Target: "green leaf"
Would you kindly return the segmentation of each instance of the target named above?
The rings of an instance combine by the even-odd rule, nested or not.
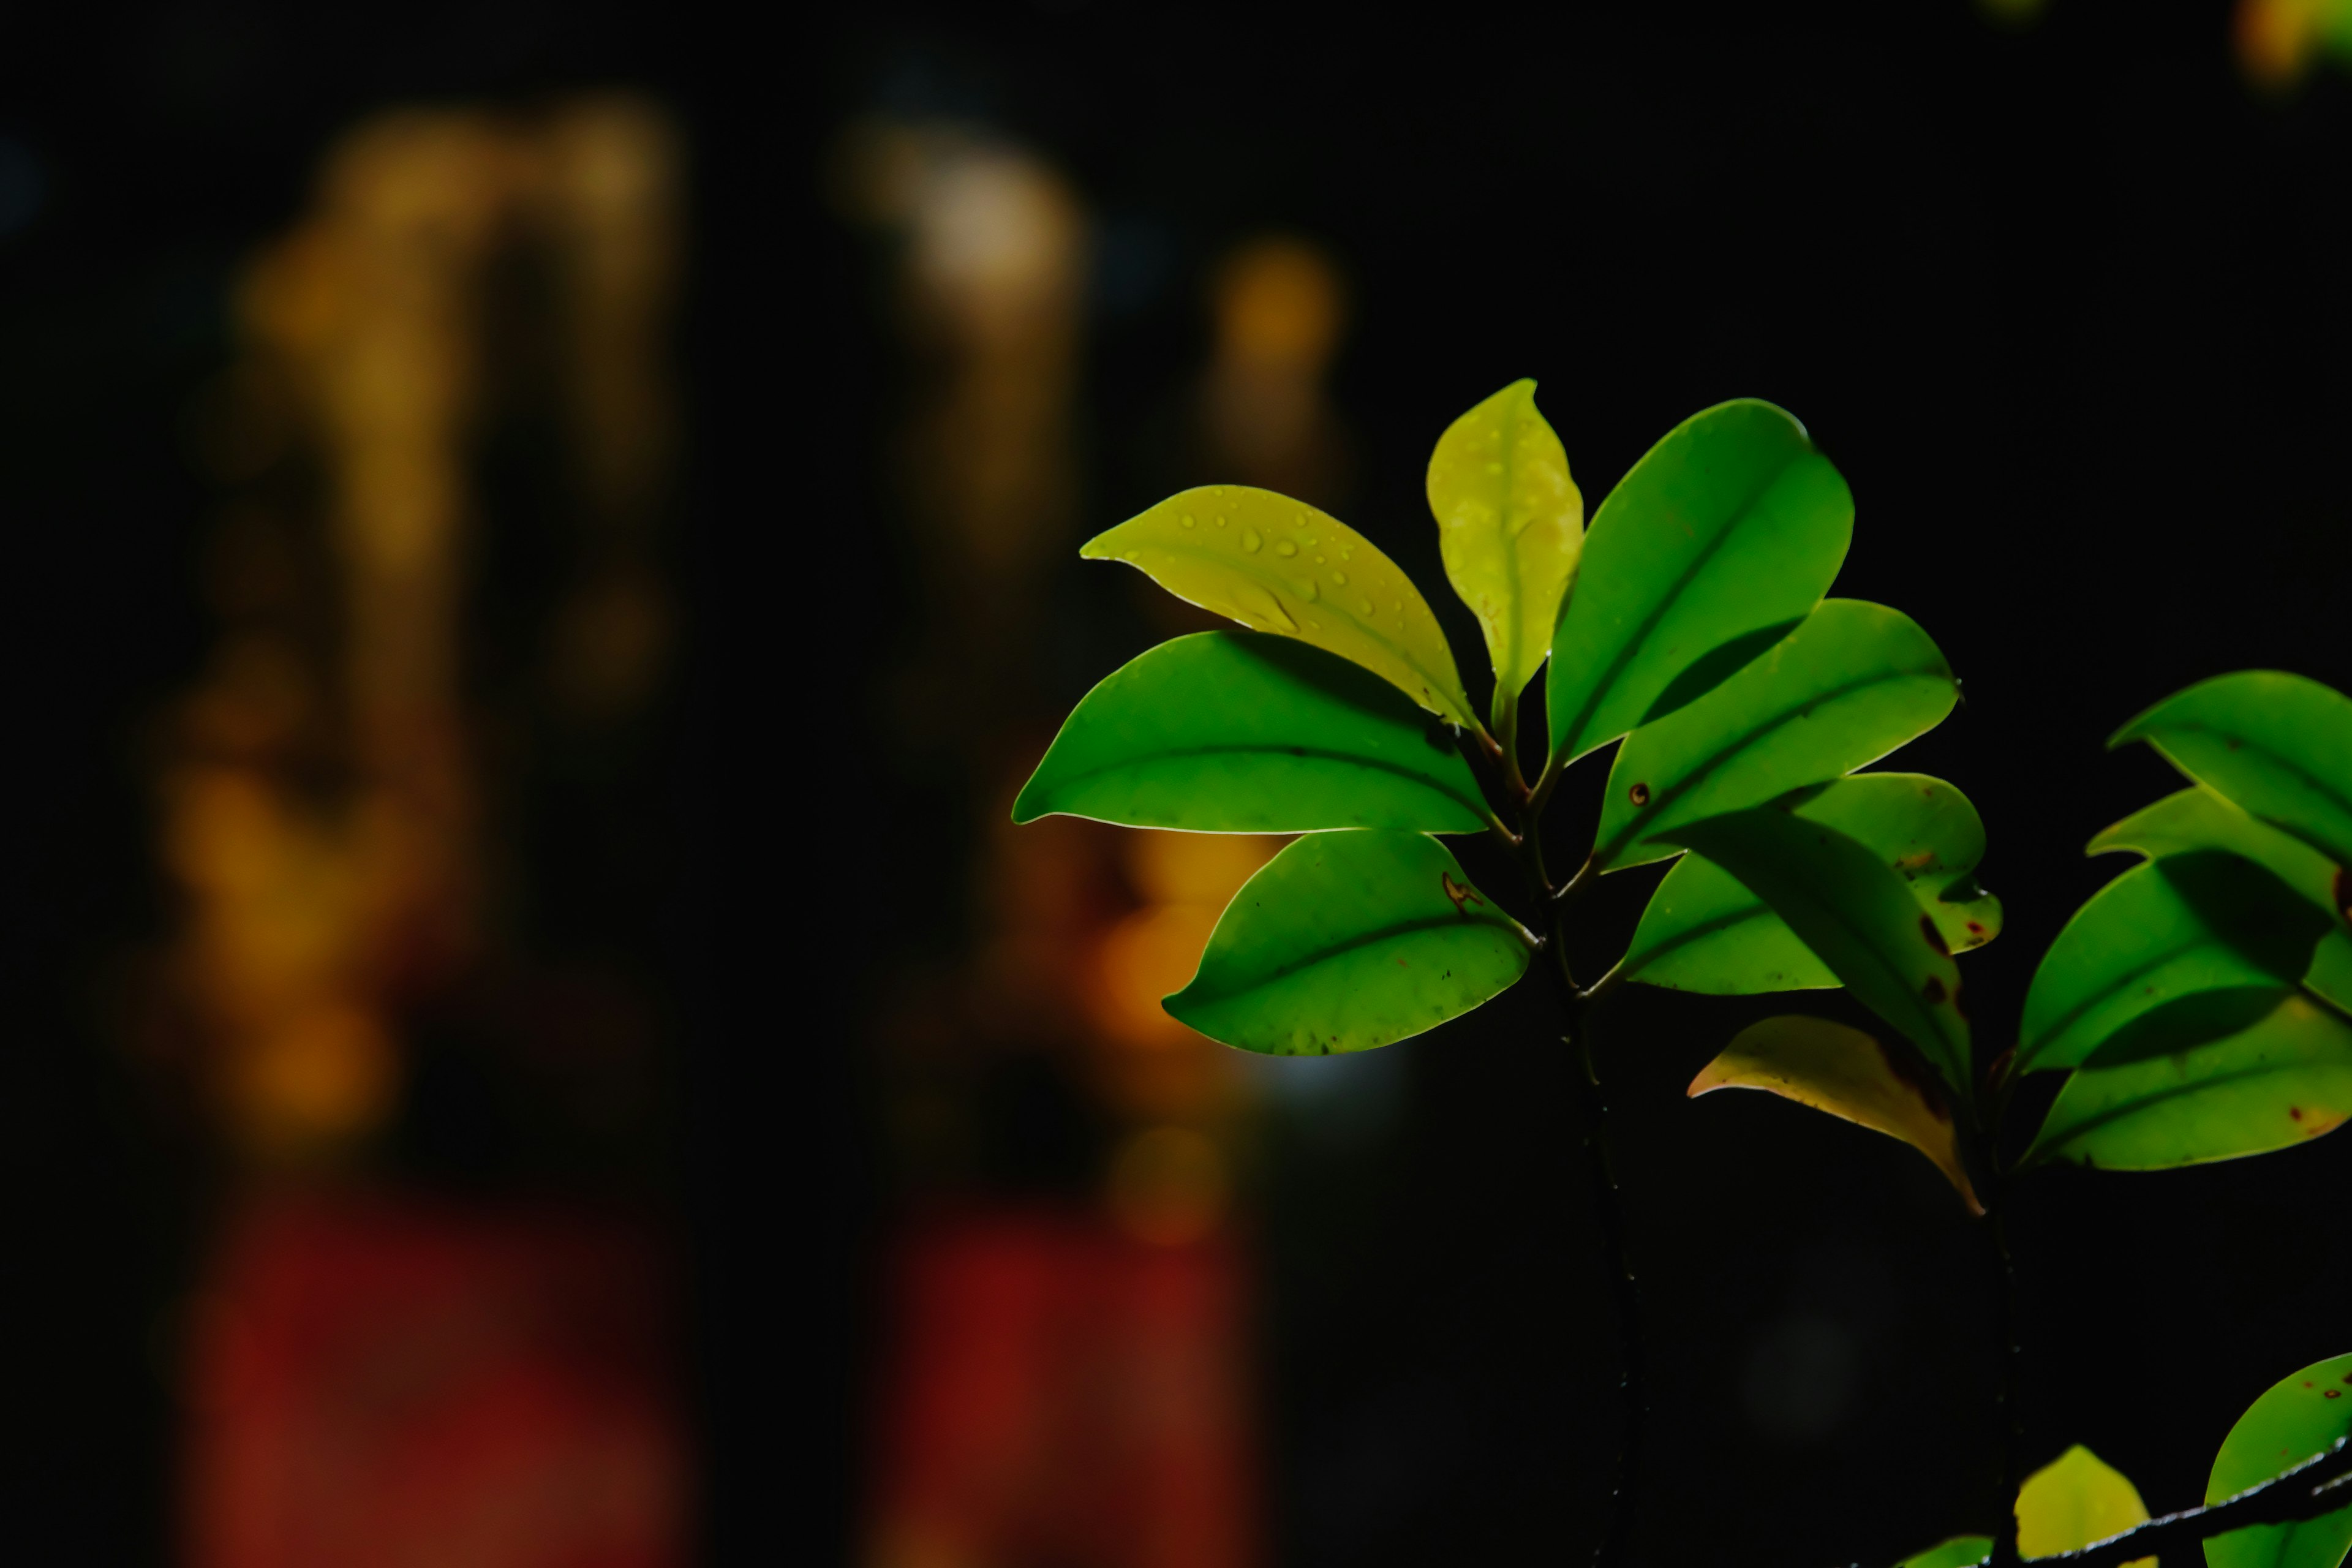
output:
[[[2153,859],[2199,849],[2222,849],[2263,866],[2331,918],[2338,914],[2337,869],[2332,861],[2293,837],[2259,821],[2221,795],[2203,786],[2192,786],[2156,802],[2103,831],[2089,843],[2085,853],[2095,855],[2114,850],[2134,851]]]
[[[1909,617],[1885,606],[1853,600],[1829,600],[1784,640],[1702,699],[1633,732],[1619,752],[1611,773],[1594,856],[1604,871],[1666,858],[1677,826],[1763,804],[1868,764],[1941,721],[1957,699],[1950,669],[1933,642]]]
[[[1886,1134],[1918,1150],[1946,1176],[1975,1215],[1984,1214],[1961,1161],[1952,1115],[1939,1094],[1873,1036],[1840,1024],[1811,1016],[1787,1016],[1764,1020],[1745,1029],[1693,1080],[1686,1092],[1692,1098],[1723,1088],[1757,1088]]]
[[[2015,1503],[2019,1555],[2029,1559],[2077,1550],[2146,1522],[2150,1515],[2133,1483],[2079,1444],[2024,1480]],[[2153,1558],[2137,1561],[2153,1564]]]
[[[1911,773],[1851,775],[1803,792],[1790,808],[1801,817],[1824,824],[1863,843],[1906,881],[1922,911],[1933,919],[1948,948],[1956,952],[1981,946],[1999,933],[2003,917],[1999,899],[1976,889],[1971,873],[1984,852],[1984,829],[1975,808],[1958,789],[1944,781]],[[1836,987],[1837,977],[1745,885],[1708,860],[1692,854],[1675,865],[1652,897],[1623,959],[1625,979],[1713,995]]]
[[[1906,884],[1871,848],[1835,830],[1774,807],[1733,813],[1676,829],[1679,841],[1723,867],[1766,903],[1861,1001],[1919,1047],[1965,1106],[1971,1093],[1969,1029],[1959,1005],[1959,975],[1932,921],[1921,912]]]
[[[1241,889],[1218,921],[1192,982],[1162,1004],[1171,1015],[1213,1039],[1273,1055],[1315,1055],[1368,1049],[1415,1035],[1478,1006],[1517,981],[1528,966],[1534,939],[1475,889],[1444,847],[1418,833],[1352,832],[1309,835],[1286,847]]]
[[[1250,633],[1209,632],[1181,637],[1148,651],[1099,683],[1074,710],[1013,806],[1016,823],[1058,813],[1136,826],[1213,832],[1297,832],[1365,826],[1471,833],[1486,826],[1486,803],[1448,731],[1385,682],[1359,667],[1294,640]]]
[[[2352,1353],[2314,1363],[2277,1383],[2253,1403],[2232,1427],[2217,1454],[2205,1496],[2208,1504],[2221,1502],[2324,1453],[2352,1434]],[[2205,1541],[2209,1568],[2337,1568],[2352,1549],[2352,1506],[2310,1521],[2249,1527]]]
[[[1355,531],[1318,510],[1268,490],[1241,486],[1211,486],[1185,490],[1091,540],[1080,551],[1087,559],[1117,559],[1136,565],[1173,595],[1262,632],[1297,638],[1361,665],[1396,686],[1418,704],[1465,728],[1478,728],[1444,633],[1419,590],[1400,568]]]
[[[2145,739],[2189,777],[2210,786],[2252,815],[2314,847],[2338,865],[2352,865],[2352,700],[2316,681],[2281,671],[2242,671],[2202,681],[2156,705],[2116,732],[2110,745]]]
[[[1549,651],[1553,631],[1582,546],[1582,499],[1571,479],[1564,447],[1534,405],[1535,381],[1520,379],[1457,418],[1440,438],[1428,466],[1426,488],[1449,580],[1480,622],[1496,679],[1494,715],[1498,731]]]
[[[1677,679],[1727,647],[1751,657],[1768,645],[1752,642],[1758,633],[1795,624],[1814,609],[1833,581],[1850,542],[1853,511],[1851,491],[1792,416],[1766,402],[1739,399],[1704,410],[1666,434],[1613,489],[1594,515],[1573,595],[1554,635],[1547,698],[1556,757],[1569,763],[1701,695],[1745,659],[1715,661],[1706,681],[1677,685]]]
[[[1975,1568],[1990,1560],[1993,1543],[1991,1538],[1980,1536],[1962,1536],[1953,1538],[1898,1563],[1895,1568]]]
[[[2037,968],[2023,1011],[2014,1068],[2020,1072],[2074,1067],[2086,1061],[2117,1029],[2168,1002],[2200,992],[2295,984],[2311,964],[2315,946],[2333,923],[2268,868],[2221,850],[2192,850],[2132,868],[2093,896],[2063,928]]]
[[[2022,1165],[2059,1160],[2111,1169],[2150,1170],[2235,1158],[2292,1145],[2330,1131],[2352,1113],[2352,1023],[2314,998],[2283,990],[2273,1011],[2243,1029],[2192,1048],[2076,1070],[2064,1083]]]

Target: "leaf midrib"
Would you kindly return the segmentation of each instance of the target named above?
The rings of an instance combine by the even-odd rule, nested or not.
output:
[[[2153,1093],[2107,1110],[2072,1127],[2055,1140],[2045,1143],[2037,1138],[2036,1146],[2047,1157],[2112,1122],[2187,1095],[2263,1077],[2314,1067],[2309,1061],[2264,1062],[2199,1080],[2165,1086]]]
[[[1482,820],[1487,808],[1482,800],[1475,800],[1439,779],[1398,763],[1335,750],[1268,742],[1168,748],[1145,756],[1064,773],[1058,781],[1057,787],[1172,758],[1262,754],[1326,761],[1388,773],[1430,789],[1464,806],[1475,817]]]
[[[1762,495],[1770,489],[1795,462],[1796,458],[1782,464],[1748,493],[1729,521],[1706,543],[1642,620],[1633,634],[1625,639],[1599,680],[1593,686],[1573,724],[1559,731],[1561,753],[1576,743],[1600,707],[1613,691],[1627,667],[1641,651],[1664,617],[1753,511]],[[1609,503],[1605,497],[1601,508],[1596,510],[1594,521],[1597,526]]]
[[[2016,1071],[2032,1070],[2047,1050],[2050,1043],[2062,1037],[2088,1012],[2151,973],[2203,947],[2222,948],[2233,952],[2238,952],[2208,928],[2201,936],[2179,942],[2119,973],[2112,983],[2086,995],[2036,1037],[2036,1043],[2030,1051],[2021,1049]]]
[[[1366,623],[1353,611],[1342,605],[1319,600],[1315,602],[1392,654],[1430,686],[1440,700],[1454,706],[1466,722],[1469,716],[1466,694],[1456,691],[1460,685],[1458,669],[1454,671],[1451,682],[1431,670],[1401,642]],[[1171,553],[1227,567],[1248,578],[1258,568],[1255,563],[1234,562],[1225,552],[1154,539],[1153,547]],[[1404,593],[1421,605],[1422,612],[1443,643],[1443,633],[1420,590],[1391,561],[1386,563],[1399,577]],[[1272,633],[1312,642],[1302,631]],[[1361,541],[1360,546],[1387,560],[1369,541]],[[1279,574],[1269,565],[1261,568],[1265,574]],[[1344,526],[1326,514],[1334,526]],[[1259,582],[1261,587],[1270,586],[1265,581]]]
[[[2249,735],[2230,733],[2202,720],[2152,726],[2147,738],[2161,746],[2160,735],[2167,731],[2205,735],[2254,752],[2274,763],[2281,770],[2293,775],[2314,794],[2327,801],[2339,815],[2352,820],[2352,798],[2347,798],[2336,786],[2264,741]],[[2206,785],[2258,821],[2269,821],[2216,787]],[[2321,849],[2329,858],[2340,858],[2347,846]],[[2298,840],[2302,835],[2274,823]]]
[[[1619,852],[1645,837],[1647,826],[1669,806],[1765,735],[1807,715],[1804,710],[1814,709],[1875,686],[1926,677],[1949,677],[1947,671],[1906,668],[1881,672],[1814,693],[1743,731],[1672,784],[1655,790],[1649,804],[1638,808],[1636,814],[1595,853],[1605,867]]]
[[[1221,1004],[1246,996],[1346,953],[1395,937],[1422,931],[1484,926],[1509,934],[1509,928],[1499,916],[1479,916],[1452,912],[1418,917],[1353,936],[1298,957],[1235,989],[1224,991],[1207,1000]]]

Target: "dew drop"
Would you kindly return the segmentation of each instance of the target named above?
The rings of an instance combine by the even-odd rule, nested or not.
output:
[[[1241,540],[1244,549],[1247,552],[1255,553],[1260,550],[1263,541],[1255,528],[1245,527],[1241,536]]]
[[[1182,527],[1189,530],[1196,527],[1196,519],[1192,514],[1187,513],[1182,515],[1181,520]]]
[[[1308,517],[1307,513],[1301,511],[1294,518],[1294,526],[1304,527],[1308,523]]]
[[[1334,571],[1332,577],[1336,584],[1345,586],[1349,580],[1344,571]]]
[[[1359,613],[1367,616],[1372,616],[1375,612],[1375,607],[1370,600],[1359,599],[1358,604]]]
[[[1222,528],[1227,526],[1228,520],[1225,516],[1220,515],[1215,520],[1217,527]]]
[[[1286,539],[1276,542],[1277,554],[1286,558],[1296,556],[1298,552],[1297,544],[1292,541]]]
[[[1318,553],[1315,557],[1316,563],[1322,564],[1326,563],[1326,558],[1322,555]]]
[[[1311,603],[1319,599],[1319,585],[1310,577],[1304,584],[1301,591],[1303,598]]]
[[[1122,558],[1130,562],[1139,560],[1139,552],[1131,550],[1123,552]]]

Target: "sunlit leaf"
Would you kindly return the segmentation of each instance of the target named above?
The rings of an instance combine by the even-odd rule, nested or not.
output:
[[[1740,399],[1705,410],[1667,433],[1613,489],[1594,514],[1574,593],[1554,635],[1547,695],[1555,753],[1570,762],[1702,695],[1814,608],[1835,577],[1850,542],[1854,508],[1844,481],[1792,416],[1768,403]]]
[[[1291,832],[1374,826],[1447,832],[1476,832],[1486,822],[1484,800],[1449,731],[1386,683],[1358,666],[1293,640],[1249,633],[1212,632],[1180,637],[1153,648],[1101,681],[1075,709],[1013,807],[1018,823],[1057,812],[1130,826],[1216,832]]]
[[[1423,707],[1465,727],[1476,727],[1451,649],[1424,598],[1405,574],[1354,530],[1318,510],[1267,490],[1240,485],[1189,489],[1089,541],[1080,551],[1085,558],[1121,560],[1137,566],[1174,595],[1262,632],[1295,637],[1356,662],[1395,685]]]
[[[2300,992],[2280,991],[2271,1011],[2240,1030],[2184,1050],[2130,1054],[2137,1059],[2081,1068],[2067,1079],[2022,1164],[2059,1160],[2111,1169],[2150,1170],[2229,1159],[2289,1146],[2330,1131],[2352,1113],[2352,1023],[2322,1003]]]
[[[2250,813],[2310,844],[2338,865],[2352,865],[2352,700],[2308,678],[2277,671],[2242,671],[2202,681],[2162,701],[2118,731],[2110,744],[2145,739],[2189,776],[2214,789]]]
[[[2015,1064],[2019,1071],[2074,1067],[2090,1058],[2120,1027],[2179,998],[2200,993],[2294,984],[2307,972],[2315,944],[2333,923],[2268,868],[2221,850],[2194,850],[2134,867],[2092,897],[2063,928],[2037,969],[2025,1003]]]
[[[1959,975],[1931,920],[1922,914],[1906,884],[1872,849],[1828,826],[1767,806],[1731,814],[1677,828],[1677,839],[1728,871],[1767,904],[1861,1001],[1918,1046],[1964,1106],[1971,1101],[1969,1029],[1959,1005]]]
[[[1941,721],[1957,700],[1951,671],[1936,646],[1910,618],[1881,605],[1830,599],[1786,638],[1699,700],[1633,733],[1624,742],[1611,771],[1595,855],[1604,871],[1670,857],[1672,830],[1680,825],[1759,805],[1866,765]]]
[[[2153,859],[2200,849],[2221,849],[2263,865],[2325,912],[2334,916],[2342,906],[2336,891],[2337,869],[2333,861],[2292,836],[2259,821],[2221,795],[2200,785],[2164,797],[2099,833],[2085,849],[2092,856],[2115,850],[2134,851]]]
[[[1993,1543],[1991,1538],[1981,1536],[1962,1536],[1953,1538],[1898,1563],[1895,1568],[1973,1568],[1990,1560]]]
[[[1960,1157],[1953,1119],[1941,1095],[1914,1075],[1919,1071],[1868,1034],[1834,1022],[1809,1016],[1787,1016],[1764,1020],[1741,1031],[1688,1087],[1691,1098],[1722,1088],[1758,1088],[1884,1133],[1918,1149],[1947,1177],[1973,1214],[1983,1214]]]
[[[2079,1549],[2147,1521],[2148,1512],[2133,1483],[2079,1444],[2024,1480],[2015,1502],[2019,1555],[2030,1559]],[[2150,1558],[2138,1560],[2131,1568],[2156,1563]]]
[[[2317,1362],[2281,1380],[2258,1398],[2235,1423],[2217,1454],[2205,1495],[2208,1504],[2222,1501],[2326,1452],[2352,1433],[2352,1353]],[[2209,1568],[2337,1568],[2352,1549],[2352,1506],[2309,1521],[2249,1527],[2205,1541]]]
[[[1956,952],[1982,945],[1999,933],[2003,917],[1999,899],[1978,889],[1969,874],[1980,859],[1985,843],[1982,823],[1968,798],[1947,782],[1911,773],[1851,775],[1803,792],[1790,806],[1798,816],[1838,829],[1873,850],[1907,882],[1921,910],[1935,921],[1948,948]],[[1622,962],[1625,978],[1668,988],[1718,995],[1837,986],[1837,977],[1745,885],[1701,856],[1682,858],[1654,892]]]
[[[1371,1048],[1418,1034],[1475,1007],[1516,982],[1528,963],[1532,939],[1475,889],[1445,848],[1423,835],[1384,832],[1313,834],[1289,845],[1243,887],[1220,918],[1192,983],[1163,1004],[1171,1015],[1213,1039],[1273,1055],[1319,1055]]]
[[[1571,479],[1564,447],[1534,405],[1535,381],[1522,379],[1486,399],[1454,422],[1438,441],[1427,470],[1426,488],[1449,580],[1480,622],[1496,679],[1495,711],[1497,722],[1545,659],[1582,542],[1582,500]]]

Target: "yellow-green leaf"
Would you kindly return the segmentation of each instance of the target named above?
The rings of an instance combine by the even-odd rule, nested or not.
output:
[[[1493,714],[1498,730],[1549,653],[1553,631],[1580,552],[1583,511],[1561,442],[1534,405],[1535,381],[1524,378],[1480,403],[1449,426],[1436,445],[1428,468],[1426,488],[1449,580],[1480,622],[1496,679]]]
[[[1209,486],[1185,490],[1089,541],[1080,551],[1084,558],[1119,560],[1137,566],[1173,595],[1257,630],[1297,638],[1358,663],[1391,682],[1423,707],[1465,728],[1477,727],[1448,643],[1423,596],[1405,574],[1360,534],[1324,512],[1271,491],[1244,486]]]
[[[2019,1554],[2027,1559],[2077,1550],[2146,1522],[2150,1516],[2133,1483],[2079,1444],[2026,1479],[2016,1500]],[[2140,1559],[2126,1568],[2153,1568],[2156,1558]]]
[[[1725,1088],[1759,1089],[1891,1136],[1917,1149],[1946,1176],[1975,1215],[1984,1213],[1961,1162],[1953,1119],[1941,1096],[1873,1036],[1838,1023],[1804,1016],[1784,1016],[1761,1021],[1741,1031],[1688,1087],[1690,1098]]]

